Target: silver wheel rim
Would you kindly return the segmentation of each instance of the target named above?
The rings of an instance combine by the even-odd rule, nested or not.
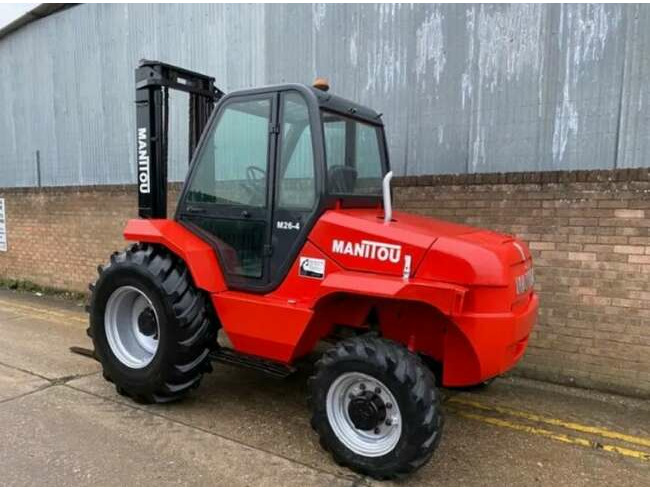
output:
[[[356,372],[350,372],[341,375],[333,382],[328,391],[326,401],[326,410],[329,423],[336,437],[349,449],[357,454],[368,457],[379,457],[387,454],[395,448],[400,438],[402,421],[398,404],[394,396],[381,381],[367,374]],[[366,390],[374,392],[383,402],[386,408],[385,419],[373,430],[360,430],[354,424],[349,413],[349,406],[353,397]]]
[[[109,298],[105,310],[105,330],[108,343],[112,352],[121,363],[130,368],[140,369],[150,364],[157,352],[159,341],[159,325],[157,313],[150,300],[141,290],[131,286],[122,286],[114,291]],[[139,317],[148,307],[153,311],[155,319],[155,330],[150,336],[143,333],[139,325]]]

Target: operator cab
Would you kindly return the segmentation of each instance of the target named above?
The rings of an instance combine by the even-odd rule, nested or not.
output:
[[[372,110],[314,87],[292,84],[234,92],[221,99],[209,120],[191,162],[191,168],[177,208],[176,220],[214,246],[230,288],[267,293],[280,284],[302,248],[313,226],[324,210],[336,207],[379,207],[382,195],[382,177],[390,170],[381,116]]]

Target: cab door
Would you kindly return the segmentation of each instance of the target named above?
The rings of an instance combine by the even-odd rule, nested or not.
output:
[[[281,92],[280,101],[278,143],[275,177],[271,236],[272,240],[272,251],[270,267],[270,286],[276,286],[284,280],[289,269],[297,259],[304,245],[310,230],[318,216],[319,198],[321,191],[318,186],[321,181],[317,156],[318,115],[312,112],[305,95],[293,89]],[[304,274],[312,274],[318,279],[319,269],[315,266],[315,272],[304,271]]]
[[[268,284],[270,276],[272,197],[277,135],[277,92],[232,97],[222,103],[194,161],[191,172],[180,202],[178,216],[182,223],[214,246],[220,261],[226,279],[231,287],[252,290],[263,288]]]

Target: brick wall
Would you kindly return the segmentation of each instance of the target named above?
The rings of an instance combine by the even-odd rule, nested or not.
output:
[[[520,374],[541,379],[649,397],[650,391],[650,169],[626,170],[430,176],[397,178],[394,182],[395,207],[408,211],[516,234],[528,242],[534,255],[537,284],[541,297],[540,319],[524,360],[517,369]],[[104,261],[110,252],[125,246],[120,233],[127,219],[136,215],[136,196],[134,187],[113,186],[100,188],[0,189],[0,197],[6,197],[9,251],[0,255],[0,277],[27,279],[43,285],[83,291],[96,274],[96,265]],[[174,200],[177,189],[175,185],[169,199]]]
[[[512,233],[527,241],[533,253],[537,285],[541,300],[540,317],[523,363],[517,368],[520,373],[536,378],[647,396],[650,392],[650,170],[591,171],[411,177],[397,179],[395,193],[396,206],[404,210]]]
[[[0,198],[4,197],[6,206],[8,251],[0,254],[0,278],[26,280],[44,286],[79,292],[87,292],[89,283],[96,278],[98,265],[106,262],[111,252],[123,249],[126,243],[122,235],[126,222],[137,215],[137,192],[135,186],[103,186],[99,187],[77,187],[0,189]],[[172,184],[169,195],[169,213],[172,213],[179,189],[178,184]]]

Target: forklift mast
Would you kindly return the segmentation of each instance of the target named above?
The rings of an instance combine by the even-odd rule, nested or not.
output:
[[[139,217],[149,219],[166,218],[167,212],[168,125],[169,115],[169,88],[189,93],[189,150],[188,161],[190,161],[216,102],[225,94],[214,85],[214,78],[157,61],[141,60],[135,72],[136,83],[137,175]]]

